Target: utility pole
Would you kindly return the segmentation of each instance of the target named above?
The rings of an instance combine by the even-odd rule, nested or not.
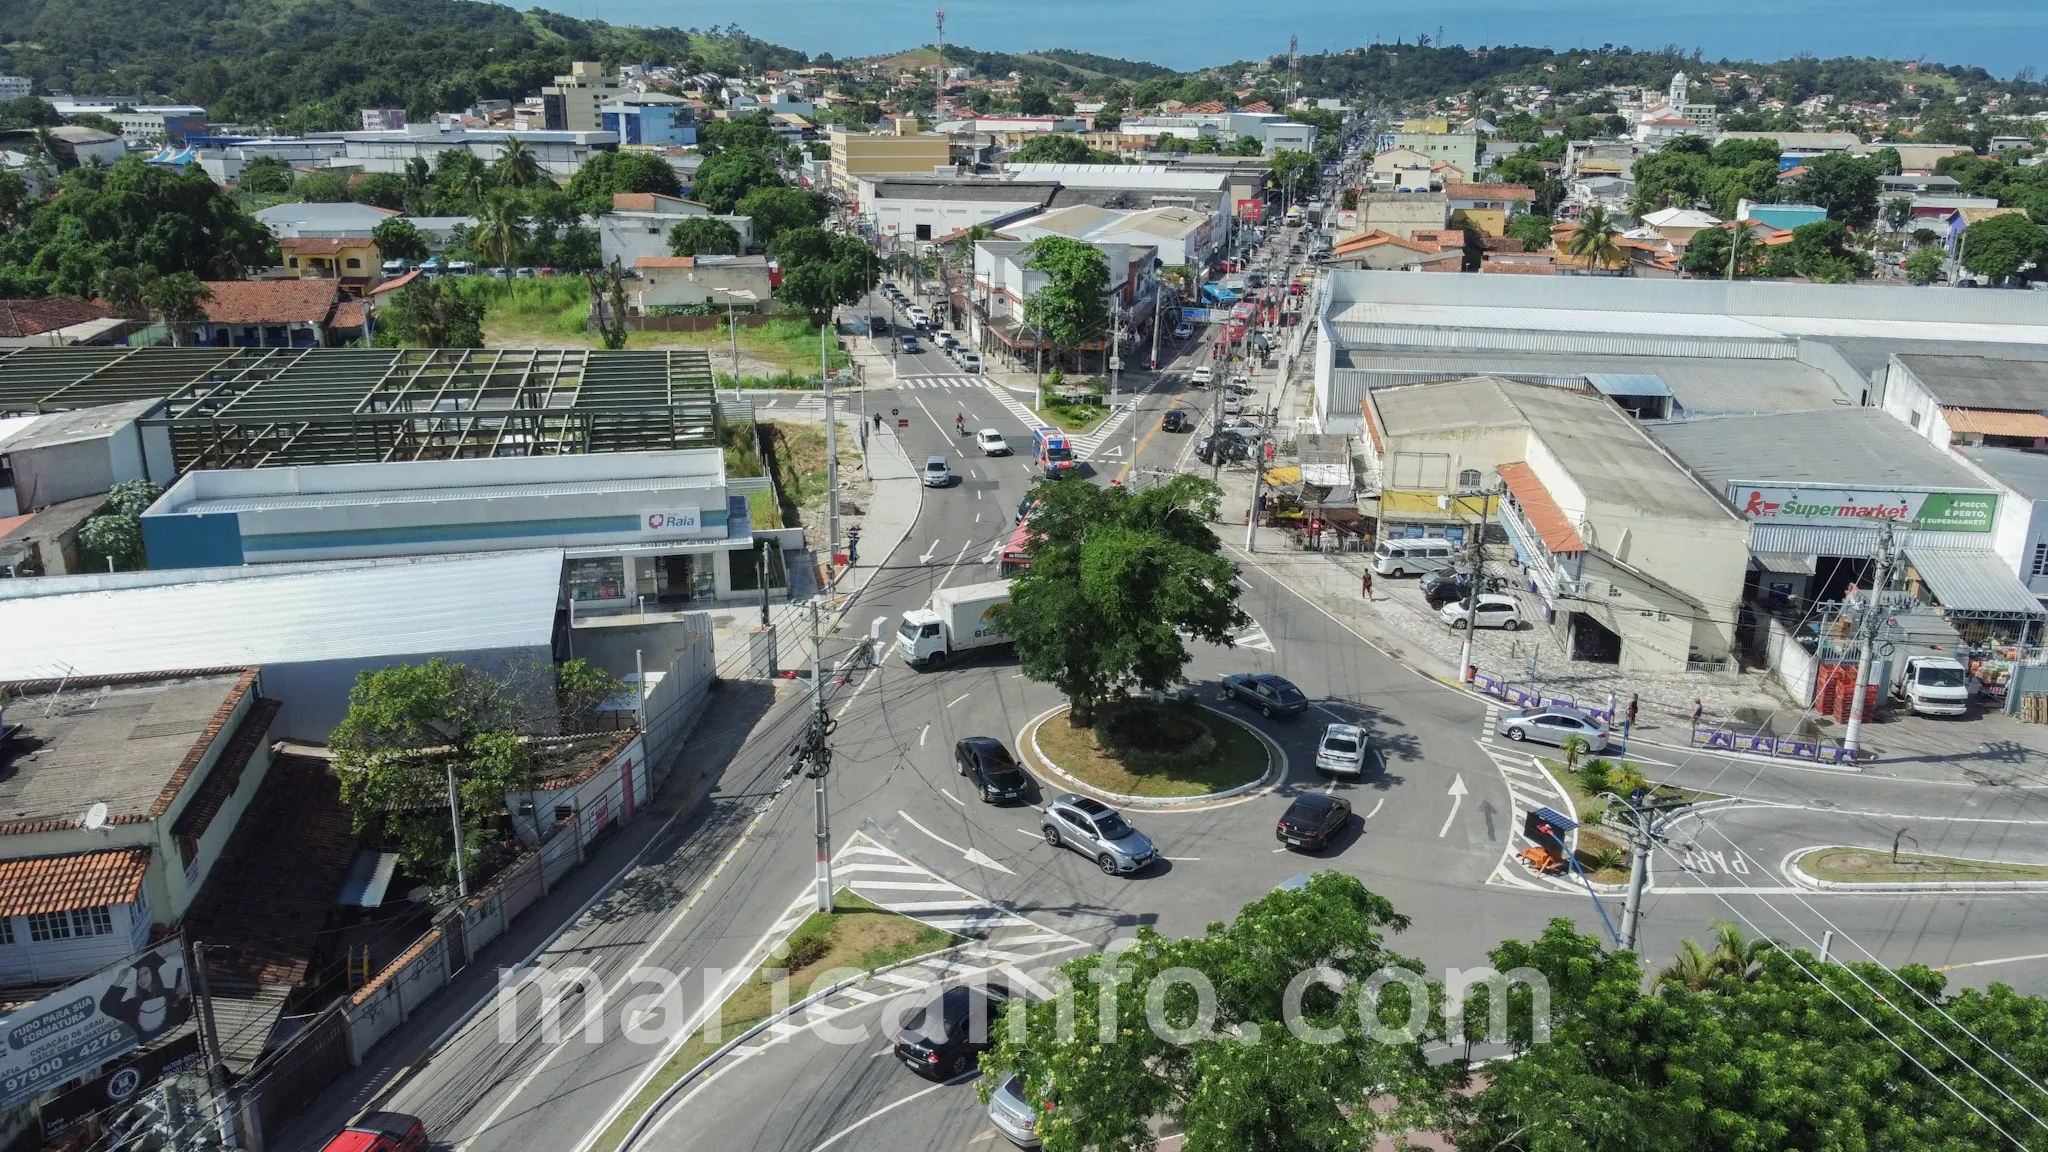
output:
[[[829,373],[829,355],[831,326],[829,322],[821,328],[821,385],[823,394],[827,460],[828,511],[828,558],[836,553],[840,538],[838,467],[836,448],[836,423],[832,385]]]
[[[468,893],[463,843],[463,833],[460,816],[459,797],[452,759],[446,765],[446,779],[448,798],[454,837],[454,860],[458,885],[458,896],[467,899]]]
[[[1879,545],[1875,580],[1856,628],[1860,643],[1857,674],[1845,741],[1846,750],[1853,759],[1859,756],[1861,735],[1865,719],[1866,697],[1871,676],[1874,652],[1886,620],[1882,599],[1891,579],[1894,545],[1891,520],[1881,520],[1879,524]]]
[[[740,366],[737,342],[737,330],[732,302],[728,297],[728,325],[730,337],[730,353],[735,392],[741,387]]]
[[[818,910],[828,913],[834,912],[829,823],[829,811],[826,781],[829,774],[831,754],[826,739],[833,725],[828,715],[824,693],[820,647],[822,641],[818,600],[814,597],[811,602],[812,628],[812,681],[814,716],[808,733],[804,740],[801,760],[815,784],[816,816],[816,877]]]
[[[936,116],[943,106],[946,85],[945,80],[944,49],[944,32],[946,13],[943,8],[938,8],[936,12],[937,46],[937,74],[935,78],[934,112]]]
[[[195,997],[197,1033],[223,1146],[231,1148],[238,1144],[234,1112],[206,970],[206,945],[197,941],[188,941],[186,959]]]
[[[1253,456],[1254,485],[1248,510],[1245,549],[1247,553],[1255,552],[1255,536],[1265,462],[1259,458],[1260,453],[1255,448]]]
[[[1221,438],[1221,401],[1223,388],[1212,377],[1211,387],[1215,389],[1212,399],[1212,411],[1210,439],[1212,463],[1212,483],[1220,481],[1220,469],[1223,451],[1223,442]]]
[[[1479,530],[1471,545],[1468,566],[1468,582],[1465,600],[1465,626],[1461,649],[1459,675],[1461,683],[1472,683],[1474,676],[1472,658],[1474,635],[1474,612],[1483,569],[1483,550],[1485,537],[1489,528],[1492,508],[1496,495],[1492,490],[1482,490],[1480,496],[1482,503],[1482,515]]]

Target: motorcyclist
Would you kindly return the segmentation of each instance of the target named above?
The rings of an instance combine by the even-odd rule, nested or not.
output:
[[[964,435],[966,430],[965,425],[964,414],[958,414],[956,417],[956,434],[960,435]]]

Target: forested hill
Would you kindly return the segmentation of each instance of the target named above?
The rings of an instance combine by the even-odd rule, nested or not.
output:
[[[259,122],[294,131],[353,127],[360,107],[402,106],[414,115],[466,106],[480,98],[517,98],[534,94],[573,59],[687,64],[704,69],[799,66],[805,54],[747,37],[736,28],[703,32],[611,26],[548,12],[460,0],[0,0],[0,71],[30,76],[48,89],[86,94],[158,94],[206,106],[215,120]]]

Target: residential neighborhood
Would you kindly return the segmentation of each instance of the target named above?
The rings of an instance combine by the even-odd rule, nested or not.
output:
[[[934,12],[887,55],[830,49],[793,14],[690,30],[549,10],[368,0],[351,13],[121,8],[135,43],[100,44],[48,0],[0,49],[0,800],[0,1152],[596,1152],[1365,1149],[1994,1149],[2042,1144],[2048,821],[2048,87],[2032,70],[1838,53],[1475,45],[1351,16],[1312,33],[1239,12],[1240,61],[1188,68],[1107,54],[1109,25],[989,52],[988,14]]]

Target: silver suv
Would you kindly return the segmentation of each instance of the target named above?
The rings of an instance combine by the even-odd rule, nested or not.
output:
[[[1041,831],[1046,842],[1055,848],[1066,847],[1094,859],[1105,874],[1134,873],[1151,864],[1156,857],[1156,848],[1146,836],[1136,830],[1113,809],[1091,798],[1067,793],[1052,800],[1041,815]]]

